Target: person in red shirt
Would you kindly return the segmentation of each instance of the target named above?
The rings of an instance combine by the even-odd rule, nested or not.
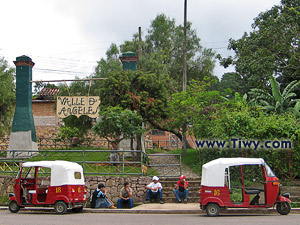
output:
[[[180,197],[183,197],[184,199],[184,203],[186,204],[188,200],[188,196],[189,192],[188,187],[188,182],[186,181],[186,177],[183,175],[178,178],[180,179],[175,186],[174,190],[173,191],[177,199],[178,203],[180,203],[182,202]]]

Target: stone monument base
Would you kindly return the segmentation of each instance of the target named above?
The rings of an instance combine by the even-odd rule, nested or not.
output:
[[[20,131],[18,132],[12,132],[10,136],[10,142],[8,148],[7,158],[29,158],[37,154],[38,147],[37,142],[32,141],[31,135],[31,131]],[[16,150],[15,152],[11,151],[9,150]]]

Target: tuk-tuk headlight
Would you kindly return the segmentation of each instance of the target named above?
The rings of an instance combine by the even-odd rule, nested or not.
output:
[[[199,189],[198,194],[199,195],[201,195],[201,189]]]
[[[72,189],[72,193],[75,193],[75,189]]]

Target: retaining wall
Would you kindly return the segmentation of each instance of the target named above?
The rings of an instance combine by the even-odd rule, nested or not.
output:
[[[143,202],[146,196],[146,191],[145,186],[152,181],[151,177],[121,177],[99,176],[86,176],[85,181],[87,189],[87,196],[88,198],[97,187],[100,182],[106,185],[107,195],[113,202],[117,203],[117,202],[121,188],[124,186],[124,182],[129,182],[130,186],[133,191],[133,197],[134,203]],[[13,186],[14,178],[11,176],[0,176],[0,197],[8,196],[8,194],[13,192]]]

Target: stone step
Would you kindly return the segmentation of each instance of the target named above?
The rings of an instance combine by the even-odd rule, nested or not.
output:
[[[174,192],[173,191],[169,191],[163,190],[163,195],[166,196],[174,196]],[[198,196],[198,191],[189,191],[189,196]]]
[[[188,186],[189,191],[197,191],[198,192],[200,188],[201,187],[194,187]],[[167,187],[163,185],[163,189],[166,191],[173,191],[174,190],[174,186],[170,187]]]
[[[160,182],[165,181],[176,181],[176,183],[179,179],[179,175],[178,177],[160,177]],[[195,181],[201,181],[200,177],[195,178],[193,177],[186,177],[186,180],[190,182]]]
[[[296,201],[300,202],[300,196],[295,196],[291,195],[290,198],[291,200],[295,202]]]
[[[178,180],[174,181],[160,181],[163,187],[174,187]],[[200,188],[201,184],[201,182],[199,181],[188,181],[189,185],[187,186],[192,187],[196,187]]]
[[[178,203],[176,198],[175,196],[171,197],[164,197],[163,195],[163,201],[166,203]],[[188,199],[188,203],[198,203],[199,201],[199,197],[189,197]],[[151,203],[158,203],[161,201],[158,199],[151,199]],[[182,201],[183,203],[183,198]]]
[[[174,193],[164,193],[163,191],[163,197],[170,198],[174,198],[172,197],[176,198],[175,197]],[[197,194],[199,193],[189,193],[189,197],[193,197],[197,198],[201,197]]]
[[[162,180],[158,181],[161,183],[168,184],[173,184],[178,182],[178,179],[174,180]],[[187,180],[189,184],[201,184],[201,181],[199,180],[190,180],[192,181],[188,180]]]
[[[162,184],[162,186],[164,189],[173,190],[175,186],[175,184],[171,185],[168,185]],[[190,185],[189,183],[188,188],[188,189],[193,190],[191,189],[195,189],[199,190],[201,188],[199,184],[199,186],[197,185]]]

